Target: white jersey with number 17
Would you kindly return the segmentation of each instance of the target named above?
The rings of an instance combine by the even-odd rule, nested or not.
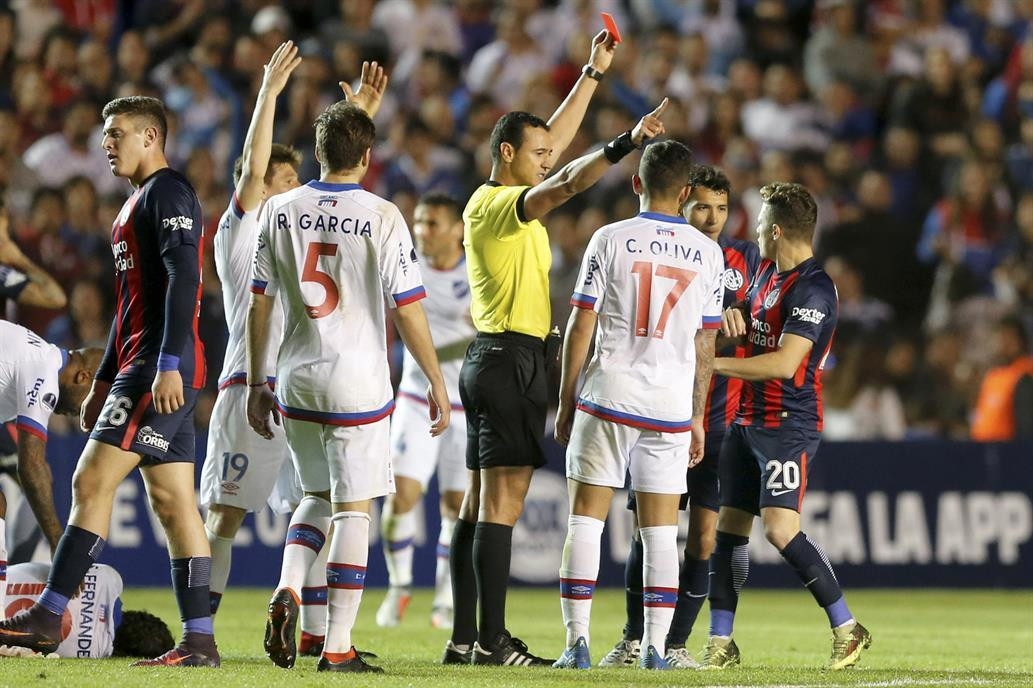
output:
[[[585,253],[572,305],[598,312],[595,353],[587,369],[577,409],[608,421],[659,432],[684,432],[691,429],[695,360],[694,340],[697,330],[721,327],[724,258],[720,246],[679,217],[644,212],[635,217],[603,227],[594,234]]]
[[[278,294],[283,309],[284,333],[276,363],[278,409],[287,417],[333,425],[350,426],[376,422],[389,415],[394,405],[387,358],[385,305],[393,309],[426,297],[409,230],[397,206],[363,189],[358,185],[314,181],[268,200],[261,213],[259,238],[252,275],[251,291],[260,294]]]

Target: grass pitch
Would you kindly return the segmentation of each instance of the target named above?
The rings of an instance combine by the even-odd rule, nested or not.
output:
[[[215,624],[223,661],[223,669],[128,669],[126,659],[86,660],[0,659],[0,686],[27,688],[141,686],[160,688],[167,686],[411,686],[435,688],[523,686],[549,688],[556,686],[693,686],[716,685],[763,686],[1033,686],[1033,591],[847,591],[852,610],[872,632],[875,641],[856,669],[834,673],[821,671],[831,643],[825,617],[806,592],[745,590],[736,623],[736,640],[743,653],[743,667],[723,672],[646,672],[628,668],[578,672],[520,668],[443,667],[437,663],[448,633],[429,628],[430,591],[418,591],[399,629],[379,629],[372,618],[385,591],[372,589],[366,593],[354,637],[359,647],[377,652],[387,673],[371,677],[315,673],[315,658],[302,658],[291,672],[274,667],[264,656],[261,645],[268,590],[230,589],[225,596]],[[564,635],[556,590],[515,589],[509,593],[509,629],[529,643],[532,652],[555,657],[562,650]],[[618,638],[623,621],[623,592],[610,589],[597,592],[593,610],[593,660],[597,661]],[[132,589],[123,596],[127,610],[145,608],[163,617],[178,636],[178,616],[170,589]],[[697,654],[705,641],[706,607],[698,630],[689,641],[690,649]]]

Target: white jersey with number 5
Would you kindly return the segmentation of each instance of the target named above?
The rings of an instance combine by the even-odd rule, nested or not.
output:
[[[577,409],[609,421],[661,432],[685,432],[691,428],[695,359],[694,337],[700,328],[720,328],[723,292],[721,277],[725,266],[721,247],[679,217],[644,212],[635,217],[603,227],[594,234],[585,253],[572,305],[598,312],[595,353],[587,369]]]
[[[414,302],[426,296],[409,230],[397,206],[363,189],[358,185],[314,181],[268,200],[260,216],[260,231],[253,269],[251,291],[261,294],[277,293],[284,312],[284,333],[276,364],[278,409],[289,418],[343,426],[370,424],[388,416],[394,406],[387,357],[385,305],[393,308]]]

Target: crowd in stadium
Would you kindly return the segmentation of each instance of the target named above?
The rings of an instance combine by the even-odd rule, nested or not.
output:
[[[290,37],[304,58],[279,105],[275,138],[304,152],[300,179],[317,178],[312,122],[327,105],[343,97],[339,81],[354,82],[364,59],[387,63],[391,84],[376,120],[379,141],[365,186],[395,203],[408,217],[420,195],[436,190],[464,200],[490,174],[489,133],[502,112],[520,108],[547,118],[577,78],[602,9],[615,14],[625,39],[582,128],[561,164],[630,127],[666,95],[672,102],[665,116],[668,136],[689,143],[697,160],[721,167],[732,181],[731,236],[751,238],[762,186],[774,180],[803,182],[819,201],[817,253],[839,288],[840,324],[826,378],[826,437],[831,439],[968,438],[980,383],[988,369],[1028,352],[1033,297],[1033,0],[625,0],[454,0],[312,0],[285,5],[262,0],[138,2],[126,13],[113,1],[24,0],[0,7],[0,183],[17,245],[61,282],[69,297],[66,311],[8,305],[7,315],[63,347],[104,346],[111,317],[110,226],[132,188],[111,173],[100,145],[100,108],[113,97],[140,93],[164,99],[170,114],[169,162],[188,176],[203,204],[209,245],[230,198],[233,162],[239,154],[265,63],[276,46]],[[601,225],[638,212],[629,181],[639,159],[632,155],[551,217],[553,321],[562,324],[587,240]],[[207,420],[226,341],[220,286],[207,250],[200,331],[207,350],[210,388],[197,414],[199,424]]]

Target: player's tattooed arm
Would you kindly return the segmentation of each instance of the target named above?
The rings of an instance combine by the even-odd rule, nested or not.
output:
[[[291,73],[303,61],[292,41],[287,41],[278,47],[264,68],[264,75],[243,148],[241,176],[235,189],[238,202],[245,211],[253,210],[260,205],[265,188],[265,179],[271,154],[276,103],[276,99],[285,87]]]
[[[46,461],[46,442],[36,435],[24,430],[18,430],[18,476],[33,513],[53,552],[56,548],[63,531],[54,504],[52,486],[53,480],[50,468]]]
[[[363,109],[372,119],[378,111],[388,84],[388,76],[383,66],[374,61],[372,62],[363,62],[358,89],[353,92],[350,85],[345,81],[340,81],[339,85],[343,92],[347,101]]]
[[[710,329],[699,329],[695,336],[695,347],[696,359],[695,376],[693,392],[693,419],[694,423],[703,421],[714,366],[716,339],[716,330]]]
[[[714,360],[714,372],[723,375],[751,381],[757,381],[777,379],[790,379],[795,375],[804,359],[814,345],[809,339],[795,334],[785,333],[780,337],[778,350],[746,358],[719,357]]]
[[[582,74],[573,88],[548,121],[553,147],[550,156],[550,168],[570,144],[580,127],[592,97],[600,82]],[[588,64],[595,71],[605,73],[609,67],[615,51],[615,42],[605,29],[593,38],[591,52]]]
[[[65,292],[52,276],[28,258],[11,238],[9,231],[9,217],[2,199],[0,199],[0,264],[6,265],[25,274],[29,282],[17,297],[17,302],[24,305],[55,309],[60,309],[66,307],[67,299]]]
[[[577,399],[578,383],[588,355],[591,341],[597,320],[596,311],[585,308],[574,308],[569,318],[561,354],[561,375],[559,405],[555,426],[556,440],[565,446],[569,441]]]

